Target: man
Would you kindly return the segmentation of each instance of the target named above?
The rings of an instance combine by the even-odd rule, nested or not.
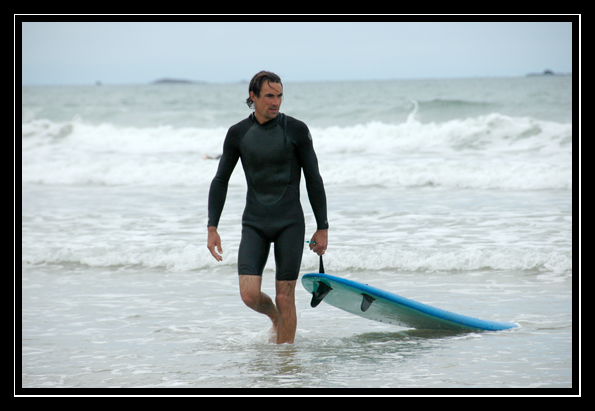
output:
[[[304,217],[300,201],[300,178],[303,169],[308,194],[317,224],[317,230],[311,238],[310,248],[319,255],[325,254],[328,242],[328,228],[325,191],[308,127],[302,122],[279,112],[283,97],[283,86],[280,78],[274,73],[262,71],[254,76],[249,85],[249,96],[246,102],[254,111],[248,118],[232,126],[228,131],[216,176],[211,183],[208,202],[208,248],[215,259],[221,261],[222,246],[217,227],[225,201],[228,182],[237,161],[241,159],[247,182],[246,204],[242,219],[242,235],[238,255],[238,269],[241,298],[247,306],[260,313],[267,315],[272,321],[277,343],[293,343],[296,329],[295,289],[302,257],[305,231]],[[272,241],[275,245],[274,250],[276,266],[276,295],[275,302],[261,290],[262,275]]]

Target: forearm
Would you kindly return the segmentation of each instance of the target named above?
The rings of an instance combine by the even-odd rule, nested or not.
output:
[[[226,199],[228,185],[225,183],[215,178],[212,182],[210,187],[208,199],[208,224],[207,224],[209,228],[213,227],[215,228],[218,226],[219,222]]]
[[[327,213],[327,208],[326,195],[324,187],[321,178],[319,184],[307,184],[308,194],[310,202],[316,221],[318,230],[323,230],[329,228]]]

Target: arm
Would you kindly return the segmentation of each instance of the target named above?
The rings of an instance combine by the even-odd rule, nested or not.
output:
[[[222,261],[222,256],[216,253],[215,249],[222,254],[221,239],[217,232],[217,228],[224,205],[227,193],[229,180],[239,158],[239,151],[237,145],[237,140],[230,128],[225,139],[223,151],[218,167],[217,173],[212,181],[209,192],[208,201],[208,234],[207,247],[213,256],[218,261]]]
[[[317,159],[309,132],[306,127],[307,137],[300,139],[297,149],[298,158],[302,167],[306,182],[306,186],[310,203],[312,207],[317,224],[317,230],[328,229],[326,194],[323,181],[319,171]]]
[[[317,230],[311,239],[310,249],[319,255],[325,254],[328,244],[328,227],[326,195],[322,178],[319,171],[317,158],[314,150],[311,136],[306,126],[302,122],[304,130],[298,134],[302,135],[297,148],[298,157],[304,173],[309,200],[313,210],[317,224]]]

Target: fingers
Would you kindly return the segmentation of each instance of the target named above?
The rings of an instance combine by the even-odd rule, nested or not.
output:
[[[310,244],[310,249],[318,255],[324,255],[326,251],[328,244],[328,230],[317,230],[312,237]]]
[[[222,254],[222,250],[220,245],[215,246],[208,246],[209,250],[214,258],[218,261],[222,261],[222,255],[219,255]],[[215,251],[215,249],[216,247],[219,253],[219,254]]]
[[[207,247],[214,258],[218,261],[222,261],[222,256],[219,254],[222,254],[222,250],[220,237],[217,232],[213,230],[213,231],[209,230],[208,236]]]
[[[310,250],[312,250],[314,252],[319,255],[323,255],[325,253],[326,249],[326,247],[321,245],[319,245],[316,243],[311,241],[310,244]]]
[[[215,251],[215,246],[213,245],[214,246],[209,246],[207,247],[211,253],[214,258],[218,261],[222,261],[222,256]],[[218,249],[219,253],[222,253],[221,247],[219,246],[217,246],[217,251]]]
[[[325,254],[326,250],[326,249],[321,247],[317,248],[315,247],[313,250],[316,254],[320,256]]]

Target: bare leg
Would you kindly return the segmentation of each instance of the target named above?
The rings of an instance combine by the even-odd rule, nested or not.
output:
[[[279,315],[277,338],[277,344],[289,343],[293,343],[296,333],[297,319],[295,303],[295,293],[296,281],[276,281],[276,304]]]
[[[245,304],[252,309],[260,313],[267,315],[271,320],[273,324],[273,330],[276,334],[278,330],[279,313],[271,298],[266,294],[261,291],[262,277],[251,275],[239,275],[240,293],[242,299]]]

